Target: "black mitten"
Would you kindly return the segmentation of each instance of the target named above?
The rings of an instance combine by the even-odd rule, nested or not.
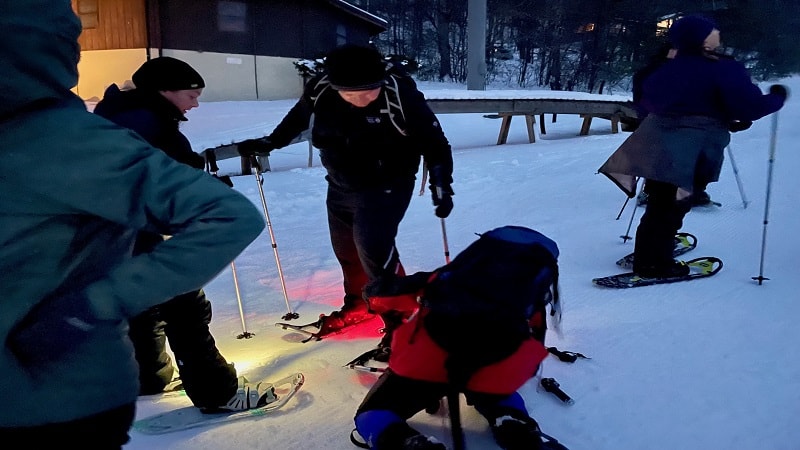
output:
[[[449,185],[447,186],[431,186],[432,196],[432,201],[435,208],[435,215],[438,217],[443,219],[448,217],[454,206],[452,198],[454,193]]]
[[[247,157],[255,155],[262,156],[267,156],[270,152],[276,148],[269,138],[262,138],[258,139],[251,139],[240,142],[237,145],[238,151],[241,156],[245,156]]]
[[[769,89],[769,93],[781,96],[785,101],[788,97],[790,92],[787,86],[780,84],[772,84]]]
[[[728,123],[728,128],[730,132],[737,132],[742,131],[748,129],[752,126],[753,122],[751,121],[743,121],[735,120],[737,121],[732,121]]]
[[[232,188],[234,186],[230,176],[225,175],[225,176],[212,175],[213,177],[223,183]]]

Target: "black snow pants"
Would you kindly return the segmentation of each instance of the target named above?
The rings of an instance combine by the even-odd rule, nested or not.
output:
[[[136,357],[139,364],[141,389],[142,393],[159,393],[172,379],[172,366],[164,344],[166,339],[175,357],[179,376],[187,395],[197,407],[215,407],[223,405],[235,394],[238,384],[236,372],[232,364],[228,363],[218,350],[209,329],[212,314],[211,305],[203,291],[199,290],[180,295],[139,315],[130,322],[129,336],[134,344]]]
[[[647,180],[644,189],[647,195],[647,206],[636,231],[634,251],[634,271],[638,271],[642,268],[651,267],[667,267],[673,263],[672,253],[674,246],[674,236],[682,226],[684,217],[691,208],[688,202],[676,200],[677,186],[668,183],[651,180]]]
[[[140,393],[144,395],[159,393],[171,382],[174,369],[166,348],[167,341],[175,357],[178,373],[187,395],[196,407],[218,407],[228,402],[236,392],[238,385],[236,370],[220,353],[208,327],[212,317],[212,306],[202,289],[177,296],[142,313],[129,321],[129,336],[134,346],[136,359],[139,365]],[[163,239],[160,235],[140,232],[133,253],[145,253]]]
[[[410,203],[414,187],[414,179],[399,182],[389,189],[374,188],[361,190],[351,190],[329,182],[326,200],[330,237],[334,253],[342,269],[345,301],[359,300],[363,298],[363,288],[369,282],[388,275],[402,274],[402,269],[395,243],[399,225]]]

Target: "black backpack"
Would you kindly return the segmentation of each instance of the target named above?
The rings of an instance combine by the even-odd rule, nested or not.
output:
[[[434,341],[448,353],[447,367],[450,378],[456,385],[465,384],[473,373],[481,367],[503,360],[515,352],[524,340],[533,337],[543,343],[546,330],[546,306],[551,303],[551,315],[560,314],[558,291],[558,248],[555,242],[537,231],[519,226],[504,226],[484,233],[446,265],[436,270],[425,285],[420,299],[423,326]]]

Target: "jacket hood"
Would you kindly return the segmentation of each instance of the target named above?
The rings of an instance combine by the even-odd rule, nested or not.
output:
[[[121,90],[117,85],[112,83],[106,90],[101,101],[97,103],[94,109],[94,113],[100,116],[110,119],[119,114],[140,109],[145,109],[150,111],[160,117],[176,121],[186,121],[188,120],[180,110],[172,103],[156,91],[151,91],[144,89]]]
[[[700,16],[686,16],[675,21],[669,30],[668,35],[673,47],[678,50],[678,54],[701,53],[703,49],[703,45],[705,40],[716,27],[715,23],[710,19]]]
[[[2,75],[0,79],[0,117],[10,115],[23,108],[39,101],[64,99],[75,96],[70,90],[77,84],[78,76],[77,65],[80,55],[80,49],[77,40],[82,30],[81,23],[73,11],[69,0],[0,0],[0,64]]]

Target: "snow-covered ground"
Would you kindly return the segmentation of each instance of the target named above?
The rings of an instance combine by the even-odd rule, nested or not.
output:
[[[596,170],[629,134],[611,134],[607,121],[596,120],[589,136],[578,136],[580,118],[563,115],[530,145],[522,119],[512,123],[508,144],[495,146],[499,122],[474,114],[439,115],[454,151],[455,209],[446,222],[449,251],[453,256],[474,240],[475,234],[510,223],[531,227],[545,233],[559,243],[564,316],[560,333],[549,332],[546,344],[590,356],[571,365],[550,357],[544,363],[543,376],[555,378],[576,403],[570,407],[538,389],[534,379],[521,389],[530,412],[544,430],[572,450],[751,449],[789,450],[800,448],[800,303],[797,256],[800,251],[800,177],[795,176],[800,165],[800,107],[793,97],[779,114],[775,160],[769,161],[771,116],[756,122],[751,129],[733,135],[730,148],[749,204],[745,209],[730,157],[726,158],[720,182],[710,185],[710,196],[723,204],[722,208],[693,210],[686,218],[684,230],[696,234],[700,244],[689,256],[714,255],[726,263],[720,274],[705,280],[626,290],[602,289],[591,285],[590,278],[619,272],[613,261],[632,250],[619,236],[634,233],[640,208],[629,231],[633,202],[616,218],[626,197]],[[236,261],[244,317],[240,316],[231,270],[223,272],[205,288],[214,306],[212,330],[224,355],[250,380],[279,378],[297,370],[306,374],[306,384],[281,412],[264,417],[159,436],[146,436],[133,431],[127,449],[352,449],[348,435],[353,426],[353,413],[377,376],[341,367],[344,363],[378,343],[380,320],[367,321],[349,333],[313,343],[299,343],[301,336],[273,326],[287,311],[269,232],[265,231]],[[325,174],[317,159],[307,168],[308,144],[301,143],[273,152],[263,186],[291,309],[301,315],[293,323],[304,323],[341,306],[341,272],[330,247],[325,214]],[[191,112],[185,130],[197,149],[217,139],[212,124],[228,130],[225,143],[269,132],[293,102],[243,102],[226,114],[208,103]],[[439,220],[434,216],[428,192],[413,201],[400,228],[397,244],[407,271],[430,270],[444,264],[444,243]],[[468,449],[496,449],[485,422],[473,409],[461,406]],[[138,418],[190,405],[188,399],[153,396],[138,401]],[[423,412],[411,419],[411,424],[449,444],[448,418]],[[235,187],[262,208],[254,176],[234,177]],[[238,160],[219,161],[223,172],[238,170]],[[786,81],[800,94],[800,78]],[[244,330],[256,334],[250,339],[236,339]],[[759,285],[751,279],[760,274],[770,279]],[[768,210],[766,202],[768,184],[772,188]]]

